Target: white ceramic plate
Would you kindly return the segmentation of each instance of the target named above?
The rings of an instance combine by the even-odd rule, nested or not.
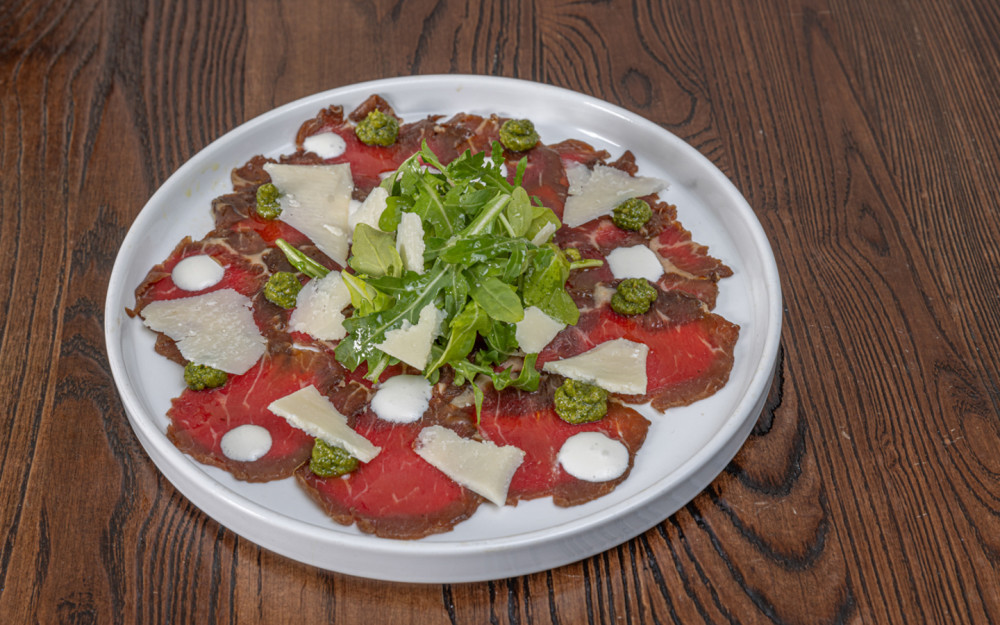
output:
[[[243,124],[199,152],[166,181],[144,207],[125,238],[113,270],[106,302],[106,339],[112,371],[132,427],[152,460],[181,493],[214,519],[245,538],[287,557],[326,569],[376,579],[413,582],[460,582],[503,578],[547,569],[588,557],[619,544],[663,521],[709,484],[733,457],[757,419],[770,384],[777,353],[781,319],[780,287],[774,258],[762,229],[744,198],[718,169],[680,138],[621,108],[575,92],[530,82],[488,77],[447,75],[389,79],[339,88],[290,103]],[[556,508],[548,498],[500,508],[487,504],[451,532],[415,541],[384,540],[332,522],[291,479],[263,484],[240,483],[224,471],[201,465],[177,450],[165,437],[170,398],[179,394],[183,385],[180,367],[153,353],[154,335],[124,311],[134,305],[133,291],[151,267],[165,258],[183,236],[201,237],[211,229],[210,200],[231,190],[229,172],[255,154],[276,155],[293,151],[294,136],[301,123],[332,103],[350,110],[374,92],[383,95],[406,122],[431,114],[488,113],[531,118],[547,144],[575,136],[610,152],[614,159],[627,148],[635,152],[641,175],[662,177],[672,185],[660,197],[677,205],[681,223],[716,256],[732,267],[736,275],[722,281],[716,312],[741,326],[730,382],[713,397],[663,414],[646,412],[653,422],[630,478],[609,495],[575,508]]]

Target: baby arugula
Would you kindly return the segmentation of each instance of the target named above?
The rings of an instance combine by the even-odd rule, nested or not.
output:
[[[457,386],[484,374],[498,390],[508,387],[534,392],[541,380],[535,367],[536,353],[509,364],[518,347],[514,325],[523,319],[525,306],[535,306],[559,322],[574,326],[580,313],[564,286],[571,270],[600,263],[572,258],[549,240],[561,223],[555,213],[529,197],[521,183],[527,159],[518,161],[512,183],[506,179],[502,147],[495,141],[489,154],[467,151],[446,166],[425,144],[382,183],[389,196],[376,228],[361,223],[354,231],[349,265],[355,273],[342,272],[354,311],[343,323],[348,335],[334,349],[337,360],[353,371],[364,362],[367,366],[366,378],[375,382],[387,366],[399,362],[376,347],[386,339],[386,332],[418,323],[421,311],[429,304],[444,313],[423,374],[435,382],[443,367],[451,367]],[[407,270],[396,245],[403,213],[413,213],[420,217],[424,247],[422,272]],[[313,278],[325,276],[326,270],[281,240],[279,245],[293,266]],[[478,385],[472,384],[478,414],[484,396]]]

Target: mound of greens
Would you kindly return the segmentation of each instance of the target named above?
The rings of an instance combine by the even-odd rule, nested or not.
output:
[[[365,362],[368,379],[375,382],[386,368],[398,361],[376,347],[386,339],[386,332],[417,322],[422,309],[432,303],[444,316],[423,374],[434,383],[445,366],[454,371],[454,384],[461,385],[480,374],[488,376],[497,390],[512,386],[529,392],[538,389],[539,375],[534,365],[537,354],[527,354],[522,361],[506,364],[518,350],[514,324],[523,319],[525,307],[536,306],[548,316],[568,325],[576,324],[580,312],[564,287],[571,269],[597,265],[601,262],[572,257],[549,240],[561,223],[553,211],[528,196],[521,184],[527,160],[519,160],[512,183],[506,179],[503,149],[495,142],[489,154],[466,152],[445,166],[425,144],[381,184],[389,194],[377,228],[361,223],[355,229],[348,264],[355,273],[342,272],[354,311],[343,323],[348,335],[335,348],[336,359],[352,371]],[[404,212],[418,215],[423,229],[423,272],[407,270],[395,243]],[[324,276],[328,270],[279,240],[291,264],[313,278]],[[473,383],[477,412],[481,409],[483,394]]]

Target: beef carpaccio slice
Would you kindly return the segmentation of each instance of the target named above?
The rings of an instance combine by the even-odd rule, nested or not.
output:
[[[274,242],[281,237],[328,268],[341,270],[304,236],[280,220],[262,220],[254,211],[256,189],[270,179],[263,166],[270,161],[297,164],[350,163],[355,186],[354,199],[361,200],[426,141],[443,163],[470,149],[476,152],[490,149],[505,118],[461,113],[447,120],[437,116],[401,124],[398,142],[387,148],[359,143],[352,129],[373,107],[395,117],[391,105],[374,95],[346,116],[340,106],[330,106],[302,124],[295,138],[297,152],[276,159],[256,156],[232,172],[233,192],[219,197],[211,204],[215,228],[200,241],[185,239],[163,263],[154,267],[136,291],[135,315],[150,301],[197,295],[177,289],[169,275],[177,261],[194,254],[210,254],[226,268],[223,282],[208,289],[233,288],[252,299],[255,321],[268,341],[268,354],[246,374],[232,377],[222,388],[197,392],[186,390],[172,402],[168,435],[177,447],[204,463],[222,467],[241,480],[260,481],[293,476],[334,520],[383,537],[411,539],[447,531],[471,515],[486,500],[446,477],[413,452],[413,442],[423,427],[442,424],[464,436],[522,448],[527,456],[512,480],[507,503],[550,496],[558,506],[577,505],[608,493],[627,478],[651,423],[620,400],[611,400],[607,417],[593,424],[570,425],[556,416],[551,399],[562,378],[545,374],[538,393],[488,389],[481,419],[476,419],[469,392],[456,389],[444,371],[425,417],[413,424],[393,424],[378,419],[368,406],[374,391],[361,371],[347,372],[333,358],[333,346],[287,330],[288,312],[268,303],[260,291],[273,271],[293,271]],[[650,196],[654,216],[639,232],[622,231],[607,216],[558,232],[555,242],[564,248],[574,247],[586,258],[602,259],[619,246],[646,245],[659,256],[665,275],[656,283],[660,296],[649,313],[627,317],[611,311],[608,301],[617,281],[606,266],[572,272],[567,288],[583,313],[578,324],[563,331],[539,356],[538,368],[546,361],[575,355],[605,341],[621,337],[650,346],[647,394],[618,398],[628,402],[650,401],[658,409],[687,404],[713,393],[727,381],[739,328],[709,311],[715,306],[718,280],[733,274],[721,261],[710,256],[677,221],[675,208]],[[271,401],[312,383],[346,415],[351,426],[383,451],[347,477],[320,478],[307,467],[314,439],[267,410]],[[608,153],[575,139],[522,152],[504,151],[511,180],[521,157],[527,158],[522,181],[525,190],[561,217],[568,190],[566,164],[608,165],[634,175],[637,169],[630,151],[610,163]],[[629,452],[629,469],[621,477],[599,484],[570,477],[557,462],[558,450],[570,435],[597,430],[624,444]],[[222,454],[218,441],[232,428],[245,424],[261,425],[270,431],[274,445],[263,458],[249,463],[233,461]],[[305,139],[320,132],[336,132],[347,144],[344,154],[326,160],[302,148]],[[182,364],[184,360],[170,339],[159,334],[156,351]]]
[[[733,353],[739,330],[738,326],[707,310],[700,301],[677,292],[661,292],[647,314],[626,316],[616,313],[605,303],[582,313],[577,325],[566,328],[539,354],[537,367],[541,367],[546,362],[575,356],[607,341],[622,338],[647,345],[649,349],[646,366],[647,374],[647,394],[640,396],[624,396],[631,403],[652,402],[653,408],[662,411],[670,407],[687,405],[711,395],[727,382],[733,363]]]
[[[498,445],[512,445],[526,452],[524,460],[513,476],[508,494],[508,504],[551,495],[555,504],[563,507],[577,505],[609,493],[629,475],[635,456],[645,439],[650,422],[635,410],[616,402],[609,402],[607,415],[597,422],[575,425],[560,420],[553,407],[553,393],[561,380],[551,379],[535,394],[508,389],[491,395],[484,404],[479,430],[484,438]],[[619,478],[603,482],[590,482],[578,479],[568,474],[557,461],[557,456],[564,442],[575,434],[597,431],[624,444],[629,453],[628,469]]]
[[[437,424],[453,428],[464,437],[474,431],[468,410],[447,408],[447,402],[438,394],[421,420],[407,424],[397,424],[380,420],[366,405],[349,420],[352,428],[381,449],[378,455],[346,476],[326,478],[314,475],[305,464],[296,473],[296,477],[309,493],[334,520],[345,525],[356,523],[361,531],[388,538],[413,539],[447,531],[473,514],[484,499],[453,481],[421,458],[413,449],[414,441],[424,427]],[[355,378],[354,385],[363,384]]]
[[[664,291],[679,291],[702,301],[710,309],[715,307],[719,280],[732,275],[732,270],[719,260],[709,255],[706,247],[692,241],[692,236],[676,219],[676,207],[648,198],[654,211],[653,216],[643,229],[637,232],[625,230],[616,226],[610,217],[604,216],[574,228],[561,228],[554,239],[560,246],[576,248],[584,258],[603,259],[616,248],[646,245],[657,255],[665,272],[657,282],[657,287]],[[600,271],[579,272],[573,277],[575,288],[581,288],[583,283],[612,282],[614,277],[605,265]]]
[[[309,350],[297,350],[265,357],[245,374],[234,376],[222,387],[200,391],[185,389],[179,397],[174,399],[168,413],[170,420],[166,436],[181,450],[203,463],[223,468],[239,479],[256,482],[287,478],[310,457],[314,439],[267,409],[270,403],[310,384],[327,393],[341,384],[346,372],[327,352]],[[243,462],[230,459],[221,451],[221,440],[226,433],[240,425],[255,425],[267,428],[273,442],[267,454],[255,461]]]

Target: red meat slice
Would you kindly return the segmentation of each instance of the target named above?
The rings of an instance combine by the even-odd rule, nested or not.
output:
[[[529,197],[537,198],[545,206],[549,208],[561,219],[568,187],[568,183],[560,154],[547,146],[540,144],[526,153],[512,153],[513,159],[509,160],[507,164],[512,180],[518,161],[522,156],[526,156],[526,165],[524,174],[522,178],[522,184]]]
[[[718,259],[709,255],[707,247],[694,242],[691,235],[675,218],[674,207],[651,201],[655,211],[654,216],[642,231],[628,231],[616,226],[610,217],[604,216],[574,228],[562,228],[556,235],[557,244],[565,248],[575,246],[585,258],[603,258],[614,249],[645,244],[659,256],[664,267],[664,274],[656,284],[664,291],[679,291],[704,302],[709,309],[714,308],[718,292],[717,282],[722,278],[732,276],[732,270]],[[601,276],[611,276],[609,272]]]
[[[579,163],[592,167],[598,163],[603,163],[610,155],[606,150],[597,150],[592,146],[582,141],[575,139],[569,139],[549,146],[549,147],[560,155],[562,159],[568,163]]]
[[[243,375],[231,376],[227,384],[219,388],[200,391],[185,390],[174,400],[168,414],[171,420],[166,435],[181,451],[190,455],[200,462],[225,469],[241,480],[259,482],[285,478],[310,457],[314,439],[267,409],[270,403],[311,384],[322,392],[328,391],[342,379],[344,371],[332,358],[319,352],[304,351],[265,358]],[[265,456],[253,462],[236,461],[224,456],[220,446],[222,437],[233,428],[250,423],[266,428],[272,436],[272,446]]]
[[[688,294],[702,301],[711,309],[715,306],[718,291],[717,282],[722,278],[732,276],[732,270],[718,259],[709,255],[707,247],[692,241],[692,234],[675,221],[663,224],[659,233],[649,241],[649,248],[659,255],[665,267],[665,275],[657,282],[661,289],[668,291],[677,290]]]
[[[263,285],[267,278],[263,265],[251,263],[244,255],[236,253],[222,237],[209,237],[196,243],[187,237],[177,246],[165,261],[153,267],[136,290],[136,306],[132,313],[140,312],[148,303],[153,301],[183,298],[227,288],[233,289],[248,297],[252,297]],[[187,291],[176,286],[171,277],[172,270],[182,259],[198,255],[209,255],[225,269],[223,279],[217,284],[199,291]]]
[[[413,450],[413,442],[428,421],[402,425],[380,421],[370,410],[363,413],[352,425],[355,430],[382,450],[371,462],[359,466],[357,470],[345,477],[322,478],[312,473],[306,464],[295,473],[297,477],[311,495],[336,522],[346,525],[356,523],[361,531],[387,538],[414,539],[449,530],[473,513],[483,501],[481,497],[459,485],[422,459]]]
[[[622,338],[647,345],[649,349],[647,360],[647,393],[642,396],[626,396],[627,401],[638,403],[651,400],[654,408],[661,411],[670,407],[686,405],[710,395],[726,384],[733,364],[733,353],[740,328],[719,316],[706,311],[698,300],[676,292],[661,293],[653,307],[647,314],[630,316],[618,314],[605,305],[583,313],[578,324],[564,329],[541,353],[537,361],[539,369],[545,362],[575,356],[607,341]]]
[[[574,506],[594,499],[610,492],[629,475],[636,453],[646,438],[649,422],[635,410],[615,402],[609,403],[609,412],[602,420],[590,424],[572,425],[559,418],[552,406],[553,392],[557,385],[550,383],[547,391],[541,390],[537,393],[524,393],[507,390],[492,396],[484,405],[480,426],[482,436],[498,445],[512,445],[526,452],[525,459],[513,477],[508,494],[508,502],[512,503],[551,495],[557,506]],[[566,472],[557,461],[557,455],[564,442],[574,434],[597,431],[623,443],[629,451],[629,469],[621,477],[604,482],[589,482],[575,478]]]

